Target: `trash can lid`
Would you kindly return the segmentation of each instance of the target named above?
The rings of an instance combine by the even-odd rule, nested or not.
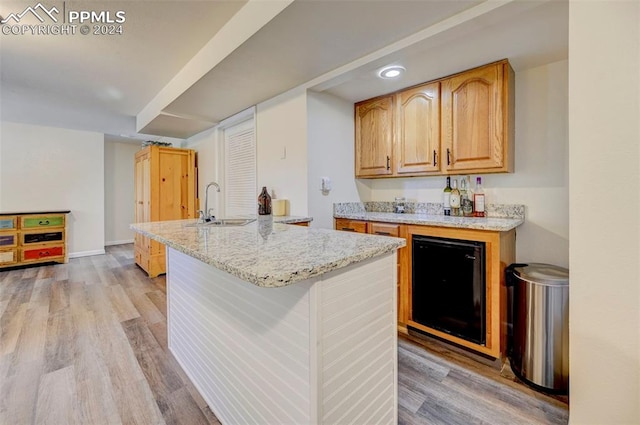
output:
[[[534,284],[549,286],[565,286],[569,284],[569,270],[565,268],[553,265],[540,263],[531,263],[514,268],[514,275],[519,279]]]

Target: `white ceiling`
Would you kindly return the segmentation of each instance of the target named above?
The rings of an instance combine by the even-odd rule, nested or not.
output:
[[[296,0],[204,75],[195,79],[163,105],[155,118],[142,125],[146,133],[186,138],[237,112],[296,86],[331,93],[351,101],[357,101],[507,57],[516,71],[567,58],[568,2],[563,0],[505,1],[357,0],[353,1]],[[135,132],[135,117],[164,88],[171,87],[173,78],[198,52],[238,10],[245,6],[244,2],[196,1],[66,2],[66,7],[115,9],[126,10],[125,36],[0,36],[0,119],[89,130],[112,134],[130,134]],[[402,63],[408,70],[398,82],[383,81],[373,76],[378,68],[389,63]],[[28,3],[4,3],[0,4],[0,15],[23,10]]]
[[[243,1],[71,1],[41,1],[48,7],[56,6],[60,10],[92,10],[125,11],[126,20],[123,25],[123,34],[107,36],[91,35],[0,35],[0,119],[23,122],[117,134],[135,133],[135,116],[202,47],[244,3]],[[0,16],[6,17],[11,13],[19,13],[29,6],[34,6],[40,0],[15,2],[3,0],[0,4]],[[20,23],[39,24],[35,17],[27,16]]]

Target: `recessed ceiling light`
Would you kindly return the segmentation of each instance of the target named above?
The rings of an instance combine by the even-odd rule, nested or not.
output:
[[[387,79],[391,79],[399,77],[399,76],[407,70],[403,67],[398,65],[392,65],[394,66],[389,66],[382,68],[379,72],[378,70],[378,75],[380,78]]]

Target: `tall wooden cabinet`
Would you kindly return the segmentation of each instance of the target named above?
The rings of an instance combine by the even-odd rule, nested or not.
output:
[[[196,156],[193,150],[151,145],[136,153],[135,158],[135,222],[148,222],[195,218],[197,214],[197,197]],[[164,245],[136,233],[134,242],[135,262],[153,278],[166,272],[165,253]]]

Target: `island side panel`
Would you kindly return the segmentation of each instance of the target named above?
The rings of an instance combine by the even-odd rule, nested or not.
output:
[[[311,423],[309,352],[310,346],[309,291],[313,282],[307,281],[281,288],[262,288],[246,282],[173,249],[168,248],[169,272],[167,282],[169,303],[168,326],[170,349],[212,410],[223,424],[244,423]]]
[[[317,365],[318,369],[318,415],[322,424],[348,423],[353,424],[397,424],[397,271],[396,252],[362,262],[322,276],[312,293],[312,304],[317,306],[316,312],[318,347]]]

